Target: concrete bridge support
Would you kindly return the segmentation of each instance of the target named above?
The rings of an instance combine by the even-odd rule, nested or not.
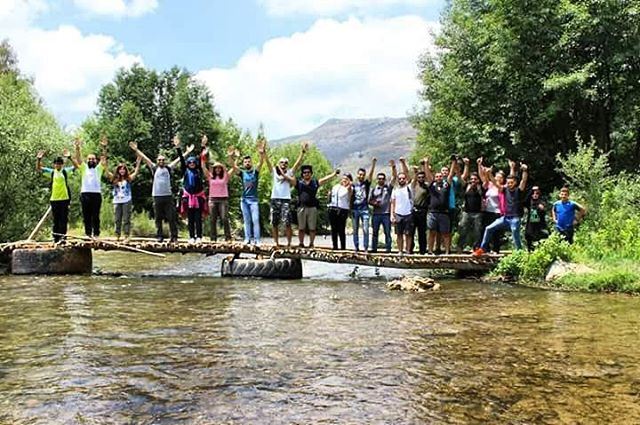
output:
[[[88,248],[72,247],[74,248],[64,248],[24,249],[15,249],[11,254],[11,259],[10,270],[12,274],[30,275],[31,274],[45,275],[54,274],[90,274],[92,271],[92,250]]]

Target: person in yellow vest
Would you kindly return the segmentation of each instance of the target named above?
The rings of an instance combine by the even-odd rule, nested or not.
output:
[[[75,171],[75,166],[64,167],[65,158],[69,160],[70,156],[69,151],[65,149],[62,157],[56,157],[53,162],[53,168],[43,167],[42,160],[45,155],[45,151],[41,150],[36,154],[36,170],[44,176],[48,178],[50,182],[50,202],[53,219],[53,226],[52,230],[53,236],[53,240],[57,243],[64,240],[66,236],[68,225],[68,219],[70,200],[70,190],[68,184],[68,176]]]

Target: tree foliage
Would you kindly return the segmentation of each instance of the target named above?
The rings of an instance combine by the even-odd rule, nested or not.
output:
[[[417,157],[429,154],[440,160],[455,152],[471,156],[485,156],[491,163],[503,161],[507,158],[524,159],[532,163],[532,177],[549,189],[555,184],[554,160],[557,153],[565,154],[577,148],[576,138],[593,141],[600,150],[611,153],[610,160],[613,171],[633,170],[640,160],[640,14],[640,4],[636,1],[599,0],[452,0],[442,18],[442,30],[436,41],[438,53],[423,56],[420,60],[423,107],[413,118],[419,131]]]
[[[2,177],[0,181],[0,198],[3,204],[0,210],[0,240],[5,241],[26,238],[48,206],[48,185],[46,180],[35,172],[35,157],[38,150],[42,149],[47,151],[44,165],[49,165],[52,158],[61,154],[64,136],[54,118],[42,105],[30,81],[22,76],[17,70],[17,62],[15,54],[7,42],[1,42],[0,47],[0,166],[2,170]]]

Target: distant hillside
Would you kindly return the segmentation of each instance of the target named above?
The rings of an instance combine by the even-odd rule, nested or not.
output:
[[[331,163],[343,170],[353,172],[359,167],[364,166],[368,168],[372,157],[377,157],[379,167],[386,168],[389,160],[408,155],[413,148],[416,132],[406,118],[378,118],[376,119],[331,119],[310,132],[306,134],[270,141],[274,145],[309,140],[325,154]]]

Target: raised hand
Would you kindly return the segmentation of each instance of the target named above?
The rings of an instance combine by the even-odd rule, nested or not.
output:
[[[477,166],[481,166],[483,162],[483,157],[479,157],[478,159],[477,157],[476,163],[479,165]]]
[[[68,149],[66,148],[64,149],[63,149],[62,153],[63,157],[69,157],[70,155],[70,153]]]
[[[522,163],[520,167],[521,171],[525,172],[528,171],[528,166],[526,164]]]
[[[106,136],[104,135],[103,135],[100,141],[100,145],[104,148],[106,148],[108,145],[108,140]]]
[[[136,142],[135,141],[131,141],[129,142],[129,146],[132,150],[136,151],[138,148],[138,146]]]
[[[401,156],[399,159],[400,162],[402,163],[406,162],[406,158],[405,158]]]
[[[508,163],[510,168],[515,168],[516,166],[516,162],[510,159],[508,159]]]
[[[373,157],[372,160],[373,163],[376,163],[377,161],[377,157]]]
[[[206,134],[202,136],[201,141],[201,145],[202,147],[206,147],[208,143],[208,138]]]
[[[258,141],[257,146],[258,153],[261,155],[264,155],[266,150],[266,141],[264,138],[260,138]]]
[[[74,139],[74,143],[73,143],[75,147],[79,148],[82,144],[81,138],[77,137]]]
[[[468,165],[470,161],[469,158],[465,158],[467,157],[463,158],[463,161],[465,165]]]
[[[390,161],[389,159],[389,166],[393,168],[394,166],[395,168],[395,162],[392,158]]]
[[[173,144],[176,148],[180,147],[181,142],[179,137],[176,134],[173,139]]]
[[[189,145],[185,152],[185,154],[189,154],[190,153],[195,149],[195,145],[191,144],[193,145]],[[179,147],[179,144],[178,145]]]
[[[36,155],[36,157],[39,161],[40,160],[44,157],[45,153],[45,151],[43,150],[39,150]]]
[[[302,149],[303,154],[304,153],[308,152],[310,144],[310,142],[308,141],[303,141],[301,145]]]

